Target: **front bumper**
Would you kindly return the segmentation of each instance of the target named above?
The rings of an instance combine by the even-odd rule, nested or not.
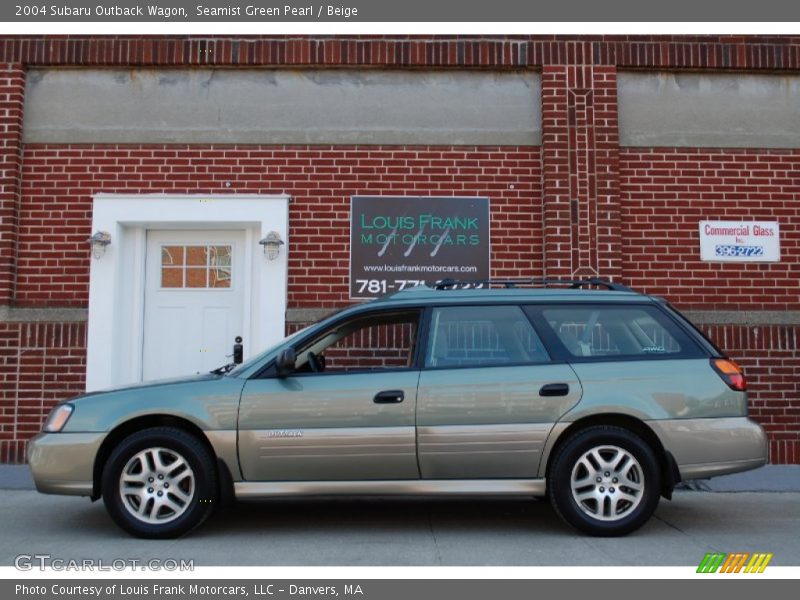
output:
[[[93,475],[95,458],[106,433],[40,433],[28,443],[28,462],[38,491],[42,493],[91,496],[93,492]]]
[[[768,448],[766,435],[761,426],[745,417],[725,418],[677,419],[648,421],[660,439],[665,449],[672,453],[676,461],[682,480],[706,478],[754,469],[766,464],[768,457]]]

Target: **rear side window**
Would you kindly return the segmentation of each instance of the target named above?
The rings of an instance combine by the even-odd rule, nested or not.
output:
[[[518,306],[453,306],[433,309],[426,354],[426,367],[477,367],[548,362],[549,357],[529,320]]]
[[[588,305],[569,305],[571,306],[544,307],[540,315],[570,355],[579,358],[604,358],[622,357],[640,359],[651,357],[691,358],[704,356],[696,344],[677,326],[656,308],[636,305],[620,306]]]

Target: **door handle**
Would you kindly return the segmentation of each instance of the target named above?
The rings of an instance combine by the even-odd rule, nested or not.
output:
[[[373,400],[374,403],[379,404],[401,403],[404,399],[404,392],[401,390],[385,390],[387,391],[382,391],[376,394]]]
[[[543,397],[566,396],[569,392],[569,385],[565,383],[554,383],[550,384],[547,384],[541,387],[539,391],[539,395]]]

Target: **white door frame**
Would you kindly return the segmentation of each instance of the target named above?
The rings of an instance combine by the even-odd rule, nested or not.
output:
[[[244,311],[245,359],[284,337],[287,294],[288,215],[289,195],[236,195],[96,194],[93,201],[92,232],[105,231],[111,233],[111,242],[102,258],[91,258],[90,275],[86,390],[91,391],[141,381],[144,307],[146,232],[150,229],[237,229],[245,231],[245,276],[245,301]],[[271,230],[276,230],[287,243],[276,260],[268,261],[257,242]]]

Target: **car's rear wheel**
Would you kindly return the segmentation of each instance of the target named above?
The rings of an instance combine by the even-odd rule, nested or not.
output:
[[[651,447],[637,435],[627,429],[609,426],[595,426],[575,433],[560,446],[551,466],[548,484],[551,502],[556,511],[567,523],[588,534],[598,536],[615,536],[624,535],[638,529],[651,517],[659,502],[661,473],[657,459]]]
[[[112,452],[103,471],[102,488],[104,503],[113,520],[124,530],[138,537],[151,538],[168,538],[183,535],[202,523],[213,510],[217,495],[217,473],[213,456],[202,442],[184,430],[168,427],[156,427],[138,432],[124,439]]]

